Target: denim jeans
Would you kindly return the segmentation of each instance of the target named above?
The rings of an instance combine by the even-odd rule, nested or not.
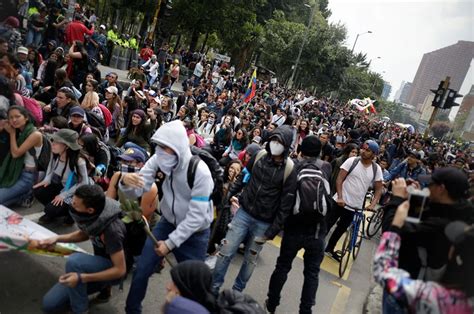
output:
[[[153,240],[147,238],[140,257],[138,259],[137,265],[132,280],[131,285],[126,302],[126,313],[142,313],[142,308],[141,303],[145,297],[149,278],[153,273],[156,265],[163,259],[155,253]],[[210,229],[208,229],[195,233],[177,248],[172,251],[178,263],[188,260],[205,260],[208,242],[209,241]],[[168,239],[168,235],[173,232],[176,228],[173,224],[169,223],[163,216],[152,231],[157,240],[164,240]]]
[[[37,49],[38,48],[40,47],[42,39],[42,32],[37,32],[32,29],[28,29],[27,35],[26,38],[26,46],[34,45]]]
[[[324,256],[324,245],[325,247],[324,235],[325,231],[322,230],[319,234],[317,239],[314,233],[305,233],[285,232],[281,242],[280,254],[277,260],[276,266],[270,279],[268,294],[268,308],[273,311],[280,303],[281,291],[286,281],[294,259],[301,248],[305,250],[303,258],[304,266],[304,280],[300,303],[300,313],[312,313],[312,306],[314,306],[319,280],[320,265]]]
[[[83,313],[87,311],[89,302],[88,295],[98,292],[106,286],[115,285],[119,283],[121,279],[116,279],[118,280],[98,282],[80,283],[74,288],[70,288],[57,282],[46,294],[43,298],[43,311],[47,313],[63,311],[69,305],[73,313]],[[113,265],[111,260],[100,256],[96,256],[82,253],[73,253],[67,260],[65,270],[66,273],[72,272],[85,273],[95,273],[103,271],[112,267]]]
[[[32,187],[34,183],[35,175],[34,173],[23,170],[19,178],[16,183],[12,186],[7,188],[0,188],[0,204],[6,206],[10,206],[17,203],[22,200],[31,193]]]
[[[256,237],[263,237],[270,224],[256,219],[246,213],[244,209],[240,208],[229,225],[229,229],[219,249],[216,265],[214,271],[212,288],[215,295],[219,293],[220,288],[224,282],[225,276],[230,263],[242,241],[248,237],[245,247],[244,261],[241,267],[232,289],[239,291],[243,291],[256,266],[259,254],[263,247],[263,244],[258,244],[254,241]]]

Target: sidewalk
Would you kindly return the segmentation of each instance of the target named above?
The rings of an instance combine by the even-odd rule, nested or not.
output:
[[[118,69],[106,66],[100,64],[99,63],[98,68],[100,71],[103,78],[105,78],[106,73],[114,72],[118,74],[118,80],[124,89],[125,91],[129,86],[131,81],[128,77],[127,79],[128,71]],[[182,81],[181,80],[174,83],[172,87],[172,91],[177,95],[183,93],[182,85]]]

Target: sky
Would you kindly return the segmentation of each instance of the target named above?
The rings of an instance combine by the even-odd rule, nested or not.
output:
[[[378,72],[392,85],[391,100],[399,88],[402,81],[412,81],[416,73],[423,54],[455,43],[460,40],[474,41],[474,0],[450,0],[438,1],[420,0],[416,1],[400,0],[329,0],[329,7],[332,12],[329,21],[335,23],[340,22],[346,25],[348,38],[345,44],[351,49],[358,34],[364,33],[370,30],[371,34],[360,35],[354,51],[366,53],[368,61],[372,59],[371,70]],[[465,82],[461,88],[461,92],[467,93],[474,82],[473,62],[466,78]]]

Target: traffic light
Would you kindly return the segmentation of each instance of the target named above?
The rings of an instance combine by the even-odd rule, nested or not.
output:
[[[435,107],[441,107],[446,89],[444,88],[445,82],[446,81],[441,81],[439,85],[437,90],[431,89],[431,90],[435,95],[435,96],[432,102],[432,106]]]
[[[452,89],[448,89],[447,96],[445,101],[441,108],[444,109],[448,109],[454,106],[458,106],[460,105],[454,102],[456,98],[460,97],[464,96],[463,95],[456,93],[458,92]]]

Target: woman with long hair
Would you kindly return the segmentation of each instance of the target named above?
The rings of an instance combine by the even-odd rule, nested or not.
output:
[[[212,112],[210,112],[205,122],[201,124],[201,126],[197,129],[197,133],[209,144],[212,140],[214,138],[217,126],[217,117],[216,113]]]
[[[146,154],[151,151],[149,140],[152,134],[156,127],[156,117],[153,110],[150,109],[148,112],[150,119],[150,123],[147,123],[147,119],[146,115],[144,111],[140,109],[137,109],[132,112],[131,117],[127,126],[125,130],[118,140],[116,144],[117,147],[122,147],[125,149],[131,148],[135,148],[140,149]]]
[[[235,133],[230,145],[228,147],[224,152],[222,155],[222,157],[219,162],[222,166],[226,166],[230,161],[238,158],[239,153],[243,150],[244,150],[248,143],[248,137],[247,132],[244,128],[239,128]]]
[[[85,114],[86,116],[84,109],[78,106],[71,108],[70,115],[70,120],[68,124],[68,128],[77,132],[80,136],[84,134],[91,134],[92,132],[91,128],[89,127],[85,121]]]
[[[10,206],[23,199],[30,194],[33,186],[37,171],[35,160],[40,154],[43,144],[43,138],[40,132],[36,130],[32,117],[24,107],[18,106],[11,106],[8,110],[8,121],[0,120],[0,131],[5,131],[9,134],[10,142],[10,150],[1,164],[0,169],[0,205]],[[33,148],[35,157],[29,152]]]
[[[49,85],[45,85],[45,86],[38,90],[34,97],[36,99],[47,104],[51,102],[57,94],[57,91],[64,87],[72,88],[73,86],[72,82],[68,79],[66,71],[63,69],[59,68],[59,64],[55,72],[53,84]]]
[[[53,53],[50,57],[50,58],[44,61],[43,61],[38,70],[38,72],[36,76],[36,80],[33,81],[33,86],[36,87],[41,87],[50,86],[54,84],[55,74],[58,67],[57,62],[57,55]]]
[[[105,89],[105,99],[103,105],[109,110],[112,115],[112,123],[108,128],[109,136],[115,138],[120,135],[120,131],[124,126],[124,122],[123,107],[119,96],[117,87],[113,86],[110,86]]]
[[[309,123],[307,120],[303,120],[299,122],[299,125],[297,129],[296,140],[295,151],[298,151],[298,148],[301,143],[306,136],[312,135],[312,133],[309,127]]]
[[[64,217],[64,223],[69,225],[74,223],[69,214],[70,206],[74,192],[79,186],[90,183],[88,176],[86,162],[79,152],[81,148],[77,142],[78,138],[77,132],[69,129],[59,129],[52,137],[51,150],[53,154],[53,158],[48,167],[45,178],[40,182],[33,186],[35,197],[45,206],[44,210],[45,214],[39,219],[39,223],[46,224],[53,222],[57,217]]]
[[[168,122],[172,120],[173,120],[173,110],[174,104],[172,99],[168,97],[164,97],[161,101],[161,105],[160,107],[162,112],[163,122],[167,123]]]
[[[217,160],[221,159],[223,154],[225,150],[230,144],[232,140],[233,129],[231,124],[232,120],[232,116],[225,116],[222,123],[217,126],[217,130],[213,139],[211,142],[212,153]]]
[[[84,80],[87,74],[88,62],[88,55],[83,43],[77,40],[72,43],[72,45],[69,50],[69,60],[67,69],[68,75],[71,80],[76,88],[79,89],[81,84]]]
[[[108,148],[104,143],[101,143],[95,134],[89,134],[84,134],[79,137],[78,142],[79,146],[81,146],[81,152],[88,163],[89,177],[100,177],[106,174],[107,170],[110,160],[109,156],[107,152]]]
[[[11,105],[12,106],[15,105],[15,97],[13,88],[12,83],[9,79],[4,76],[0,75],[0,110],[4,110],[5,113]],[[0,69],[1,71],[1,66]]]

